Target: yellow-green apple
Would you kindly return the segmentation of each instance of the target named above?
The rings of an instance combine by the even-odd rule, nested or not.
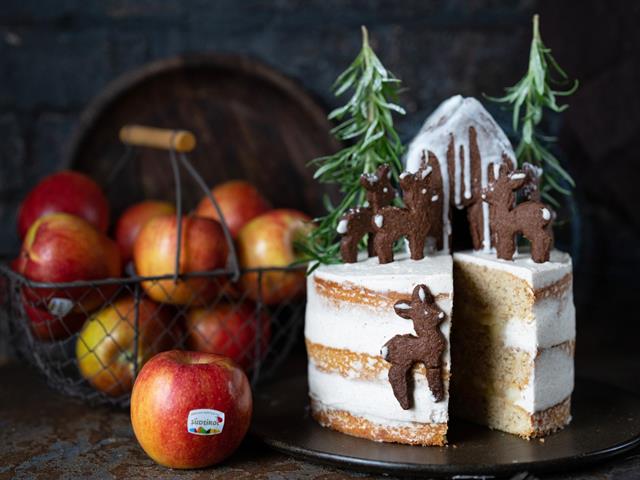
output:
[[[105,233],[109,224],[109,207],[107,199],[101,189],[95,181],[83,174],[71,171],[63,171],[46,177],[31,190],[21,205],[18,214],[18,230],[20,238],[24,238],[30,226],[39,218],[50,213],[61,212],[72,214],[81,217],[93,225],[100,231]]]
[[[212,189],[211,193],[216,200],[221,210],[227,225],[233,238],[236,238],[238,233],[242,227],[252,219],[271,209],[271,205],[269,203],[251,183],[241,180],[233,180],[220,184]],[[204,196],[201,200],[194,213],[199,216],[210,218],[220,221],[218,213],[208,196]]]
[[[125,210],[118,220],[115,230],[115,238],[120,250],[123,263],[126,264],[131,260],[133,253],[133,246],[138,235],[143,226],[150,220],[158,216],[164,215],[175,214],[176,210],[174,205],[170,202],[153,200],[148,200],[133,205]]]
[[[29,279],[38,282],[70,282],[102,279],[121,276],[121,262],[117,244],[82,218],[64,213],[54,213],[42,217],[35,221],[24,238],[19,258],[14,265],[17,271]],[[82,287],[60,288],[32,287],[24,290],[26,296],[51,310],[67,314],[72,312],[85,314],[95,309],[116,290],[117,286],[101,286],[99,287]]]
[[[262,359],[266,355],[270,339],[270,320],[264,313],[258,311],[254,303],[246,302],[231,304],[222,302],[210,308],[195,308],[190,310],[186,317],[186,326],[187,332],[186,343],[187,349],[220,354],[230,358],[246,371],[252,368],[257,359]]]
[[[138,340],[136,353],[135,328],[135,299],[131,296],[127,296],[96,312],[87,321],[80,332],[76,345],[76,355],[80,373],[95,388],[111,396],[116,397],[130,392],[133,384],[135,364],[136,360],[139,368],[156,353],[176,347],[170,325],[171,317],[166,307],[157,304],[149,299],[141,298],[138,305]]]
[[[228,247],[220,224],[215,220],[191,216],[182,218],[181,247],[179,266],[179,273],[201,272],[222,269],[226,266]],[[174,273],[177,244],[177,215],[163,215],[152,219],[142,228],[134,245],[134,262],[137,274],[144,276],[160,276]],[[144,281],[142,285],[148,295],[156,301],[181,305],[206,303],[218,293],[226,281],[223,277],[214,277],[196,276],[174,282],[173,278]]]
[[[305,214],[296,210],[284,209],[276,209],[268,212],[254,219],[242,228],[237,238],[238,254],[241,266],[248,269],[260,267],[287,267],[298,259],[294,245],[295,241],[308,233],[310,226],[310,218]],[[304,291],[305,281],[305,272],[301,270],[295,271],[271,271],[262,273],[261,285],[259,285],[259,274],[255,272],[249,272],[242,275],[241,285],[249,297],[257,301],[261,295],[263,303],[271,305],[294,298]]]
[[[228,358],[209,353],[173,350],[156,355],[144,366],[135,382],[131,399],[131,421],[136,438],[145,452],[156,462],[169,468],[202,468],[221,462],[236,450],[248,430],[252,413],[252,397],[249,383],[243,371]]]

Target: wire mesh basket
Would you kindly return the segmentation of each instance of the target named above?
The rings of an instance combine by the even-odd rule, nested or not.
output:
[[[19,353],[43,372],[50,386],[66,394],[95,404],[128,405],[133,382],[142,365],[156,353],[174,348],[206,351],[228,355],[246,371],[253,385],[272,377],[290,352],[300,333],[304,315],[305,269],[304,265],[244,269],[240,267],[233,240],[219,205],[207,186],[185,154],[195,145],[183,136],[190,132],[126,127],[120,133],[127,150],[114,168],[111,181],[126,163],[135,157],[135,146],[147,146],[167,149],[175,183],[177,220],[176,238],[182,238],[183,218],[180,167],[185,170],[209,198],[218,214],[229,252],[227,266],[221,269],[199,272],[180,272],[182,242],[176,242],[174,272],[156,276],[140,276],[129,266],[124,277],[60,283],[35,282],[14,271],[13,265],[0,264],[0,301],[6,310],[14,346]]]

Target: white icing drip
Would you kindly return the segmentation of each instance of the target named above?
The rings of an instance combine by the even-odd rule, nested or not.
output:
[[[471,185],[471,151],[470,146],[468,143],[467,153],[464,157],[464,198],[469,200],[472,196]]]
[[[433,167],[429,166],[427,168],[422,171],[421,178],[424,179],[432,172],[432,168]]]
[[[386,345],[381,348],[380,353],[382,357],[382,358],[386,360],[388,353],[388,348]]]
[[[382,215],[378,214],[374,216],[374,221],[375,225],[379,228],[382,228],[384,220]]]
[[[343,219],[339,221],[336,231],[340,234],[345,234],[347,231],[348,224],[348,220],[347,219]]]
[[[487,165],[494,163],[498,169],[503,160],[503,155],[515,160],[515,155],[508,138],[481,104],[475,98],[464,98],[458,95],[443,102],[424,123],[420,131],[410,144],[406,158],[406,167],[408,171],[415,172],[420,168],[423,150],[435,154],[439,163],[442,179],[443,201],[443,238],[444,250],[448,251],[449,237],[451,230],[449,215],[449,205],[460,206],[462,185],[464,182],[464,198],[468,199],[472,197],[472,178],[469,139],[469,129],[472,125],[477,133],[477,143],[481,160],[480,171],[481,188],[486,188],[488,183]],[[483,250],[490,251],[491,245],[491,237],[489,225],[489,206],[484,202],[482,206],[483,228]],[[453,172],[449,172],[447,161],[447,154],[452,134],[454,139],[454,159]],[[450,191],[450,175],[453,175],[454,191]],[[460,146],[463,147],[463,159],[460,158]],[[459,162],[464,161],[462,169]]]
[[[407,177],[410,173],[410,172],[405,171],[403,172],[399,175],[400,180],[401,179],[403,179]]]
[[[443,232],[443,249],[445,252],[449,252],[449,236],[451,233],[451,228],[449,216],[450,192],[450,188],[449,175],[446,157],[446,152],[443,161],[438,156],[442,180],[443,204],[442,212]]]
[[[454,142],[454,201],[456,206],[459,206],[461,203],[461,175],[460,160],[459,151],[456,144]],[[457,138],[453,140],[459,140]]]
[[[483,239],[482,243],[483,247],[482,251],[487,253],[491,252],[491,236],[489,220],[490,214],[489,208],[489,204],[483,201],[482,205],[483,223]],[[483,174],[481,177],[481,182],[482,188],[486,188],[487,184],[487,172],[483,169]],[[485,194],[482,198],[486,198]]]
[[[434,202],[436,202],[437,201],[439,197],[438,195],[435,195],[431,197],[431,201]]]
[[[396,303],[394,308],[404,310],[411,309],[411,306],[408,304],[403,302],[401,303]]]
[[[498,163],[493,163],[493,169],[494,179],[498,179],[500,172],[500,164]]]
[[[527,174],[523,173],[514,173],[510,175],[510,179],[515,180],[520,180],[525,178]]]
[[[425,291],[423,287],[420,287],[419,290],[419,297],[422,302],[424,302],[426,297],[426,295]]]

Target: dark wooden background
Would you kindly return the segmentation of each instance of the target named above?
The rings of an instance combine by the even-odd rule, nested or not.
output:
[[[637,140],[640,136],[640,78],[639,43],[640,3],[623,1],[445,0],[388,1],[284,0],[277,2],[234,1],[130,0],[4,0],[0,14],[0,253],[9,254],[18,248],[14,225],[16,208],[26,191],[42,176],[59,168],[64,162],[67,143],[83,109],[114,77],[149,61],[179,54],[214,51],[245,54],[258,58],[295,79],[328,107],[337,105],[328,87],[355,54],[360,44],[359,25],[368,25],[376,49],[385,64],[403,80],[406,91],[402,100],[409,114],[398,123],[403,137],[408,140],[427,114],[443,99],[458,92],[465,95],[500,94],[503,86],[514,84],[527,66],[531,13],[541,13],[543,37],[567,72],[582,81],[566,115],[551,126],[558,133],[569,169],[579,183],[576,195],[579,213],[575,222],[576,298],[579,314],[579,351],[595,353],[605,345],[627,352],[635,352],[640,320],[635,301],[640,288],[640,214]]]

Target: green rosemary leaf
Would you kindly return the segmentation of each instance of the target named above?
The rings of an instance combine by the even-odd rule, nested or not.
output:
[[[509,104],[512,110],[512,122],[514,130],[519,134],[520,141],[516,149],[518,165],[527,162],[543,167],[543,175],[541,182],[545,187],[545,199],[553,198],[553,192],[571,196],[571,190],[564,185],[575,186],[575,182],[561,165],[559,161],[547,148],[555,142],[555,138],[543,134],[539,131],[545,109],[561,114],[569,105],[559,105],[556,97],[572,95],[579,86],[577,79],[568,89],[553,89],[550,84],[568,84],[568,75],[557,63],[551,54],[551,50],[545,46],[540,36],[538,15],[533,16],[533,32],[527,74],[513,86],[505,88],[505,95],[501,97],[486,97],[495,102]],[[559,81],[555,80],[554,76],[560,77]],[[554,205],[558,203],[554,200]]]
[[[336,97],[352,91],[347,103],[329,113],[329,119],[341,122],[331,130],[334,137],[349,144],[337,153],[312,160],[308,164],[317,167],[313,177],[323,183],[336,184],[344,196],[336,206],[326,196],[323,201],[327,214],[314,220],[316,227],[298,248],[311,263],[309,272],[321,264],[340,262],[339,245],[336,228],[340,219],[349,209],[362,205],[366,197],[365,192],[359,181],[361,174],[374,172],[382,163],[390,163],[393,178],[397,179],[401,169],[402,142],[394,128],[392,113],[405,114],[404,109],[396,103],[400,87],[400,81],[384,67],[369,45],[367,30],[363,26],[362,33],[363,42],[361,50],[349,67],[335,81],[332,88]]]

